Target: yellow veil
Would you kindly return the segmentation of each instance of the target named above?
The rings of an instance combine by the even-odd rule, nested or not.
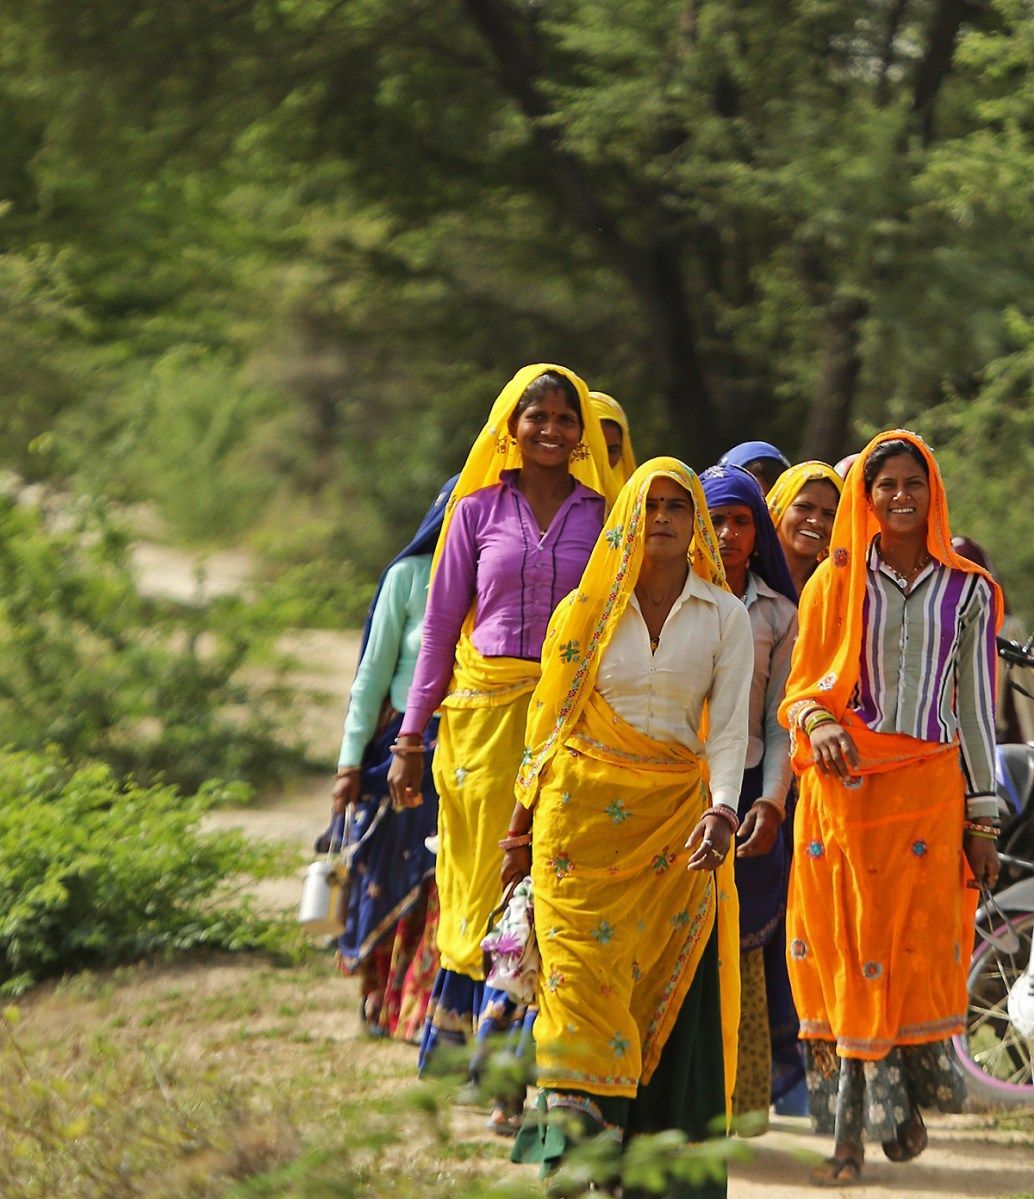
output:
[[[619,485],[623,485],[630,479],[636,468],[636,462],[627,415],[621,405],[610,395],[596,391],[590,391],[589,396],[591,406],[601,421],[608,420],[618,424],[622,431],[622,452],[619,466],[611,468],[616,474]]]
[[[578,588],[563,600],[552,617],[543,648],[542,673],[529,710],[527,744],[515,787],[517,798],[528,807],[534,803],[540,774],[575,725],[594,686],[601,658],[634,589],[643,557],[645,500],[651,483],[657,477],[668,477],[690,492],[695,506],[695,533],[689,549],[690,568],[705,580],[726,588],[726,579],[703,489],[693,469],[673,457],[657,457],[639,467],[620,492],[594,548]]]
[[[807,483],[820,480],[830,482],[835,488],[839,497],[843,493],[844,482],[831,466],[824,462],[816,460],[809,460],[788,468],[779,476],[766,497],[766,503],[773,521],[777,528],[786,509]]]
[[[432,565],[432,579],[457,504],[463,497],[497,483],[502,470],[521,468],[521,454],[509,431],[508,422],[524,392],[535,379],[548,372],[563,375],[571,381],[578,394],[583,425],[582,439],[572,455],[569,468],[572,475],[585,485],[603,495],[608,508],[614,502],[619,486],[609,466],[606,444],[600,420],[590,401],[587,384],[570,369],[555,364],[537,363],[522,367],[500,392],[481,431],[477,435],[448,502]]]

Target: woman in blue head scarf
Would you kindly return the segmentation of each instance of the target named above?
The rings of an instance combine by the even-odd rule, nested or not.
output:
[[[785,689],[797,627],[795,587],[757,480],[745,469],[731,464],[705,470],[701,479],[730,589],[742,598],[748,609],[754,644],[755,662],[750,694],[747,760],[739,802],[740,832],[735,864],[740,913],[742,994],[738,1066],[733,1108],[741,1133],[765,1132],[772,1091],[772,1040],[786,1039],[781,1028],[790,1004],[790,1051],[802,1076],[796,1049],[796,1026],[780,938],[785,908],[788,871],[787,842],[782,829],[791,777],[789,736],[776,718]],[[785,1080],[788,1087],[799,1081],[797,1076]],[[776,993],[771,1003],[768,994],[774,986]]]
[[[748,441],[739,444],[727,452],[719,461],[718,465],[722,467],[735,466],[745,469],[756,479],[763,495],[767,494],[780,474],[791,465],[785,454],[772,444],[764,441]]]
[[[353,879],[345,930],[339,939],[339,963],[343,973],[360,976],[361,1018],[372,1036],[397,1033],[405,1039],[418,1039],[438,962],[433,940],[437,906],[434,890],[434,857],[424,843],[436,831],[438,802],[431,776],[429,752],[421,787],[423,804],[394,811],[387,784],[390,749],[398,734],[419,650],[432,558],[455,477],[444,485],[409,544],[393,559],[380,578],[362,632],[359,665],[353,682],[332,796],[335,820],[328,837],[341,841],[346,807],[353,804],[355,813],[350,832]],[[433,747],[438,723],[433,719],[424,735],[428,748]]]

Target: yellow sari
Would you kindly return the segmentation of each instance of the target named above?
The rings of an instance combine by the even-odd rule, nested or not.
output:
[[[726,1096],[731,1096],[735,1076],[739,997],[738,912],[731,854],[714,875],[687,871],[685,843],[709,803],[706,764],[682,744],[659,742],[633,728],[612,710],[594,686],[600,661],[632,594],[642,561],[645,499],[653,478],[671,477],[694,496],[696,529],[690,552],[690,568],[712,584],[726,584],[702,489],[693,471],[674,458],[658,458],[641,466],[623,489],[592,554],[578,590],[563,600],[552,620],[543,651],[543,672],[530,704],[527,739],[516,789],[519,801],[535,806],[533,868],[537,934],[543,961],[539,1016],[535,1031],[539,1086],[557,1089],[574,1088],[603,1096],[633,1096],[652,1076],[717,919]]]
[[[540,674],[539,662],[506,657],[483,657],[471,640],[477,614],[472,606],[461,632],[452,680],[441,706],[442,716],[432,770],[439,797],[439,846],[435,870],[441,911],[437,940],[442,967],[478,980],[484,978],[481,944],[491,910],[498,901],[501,859],[498,841],[505,836],[512,807],[512,786],[523,747],[528,700]],[[572,456],[570,474],[612,502],[617,490],[608,467],[605,438],[583,380],[562,366],[539,363],[521,368],[500,394],[470,452],[449,501],[432,568],[432,579],[458,500],[499,481],[500,471],[521,467],[521,456],[508,429],[508,421],[529,383],[548,371],[563,374],[572,382],[578,393],[584,428],[581,442]]]

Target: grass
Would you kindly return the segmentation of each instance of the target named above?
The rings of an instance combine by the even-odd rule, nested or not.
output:
[[[407,1045],[368,1042],[359,1034],[352,991],[321,954],[300,965],[282,967],[254,956],[194,955],[171,964],[82,975],[40,988],[0,1020],[0,1194],[7,1199],[177,1199],[237,1199],[262,1195],[306,1199],[419,1194],[428,1198],[483,1193],[485,1180],[515,1172],[505,1162],[506,1147],[479,1127],[484,1117],[452,1107],[443,1089],[414,1088],[415,1049]]]

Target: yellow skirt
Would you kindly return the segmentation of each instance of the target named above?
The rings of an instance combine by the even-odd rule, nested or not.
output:
[[[484,979],[481,945],[489,915],[500,899],[502,854],[497,842],[505,837],[514,806],[514,781],[523,751],[530,688],[506,704],[489,707],[446,708],[442,715],[432,772],[439,797],[439,845],[436,868],[440,913],[437,941],[442,967],[478,980]]]
[[[718,922],[727,1097],[735,1079],[739,1002],[737,905],[731,854],[718,874],[688,871],[685,843],[710,800],[702,761],[683,746],[659,743],[631,728],[594,692],[575,730],[547,768],[535,806],[533,860],[536,932],[542,957],[540,1010],[535,1029],[539,1086],[559,1089],[574,1087],[597,1095],[634,1096],[640,1084],[648,1082],[685,998],[717,918]]]

